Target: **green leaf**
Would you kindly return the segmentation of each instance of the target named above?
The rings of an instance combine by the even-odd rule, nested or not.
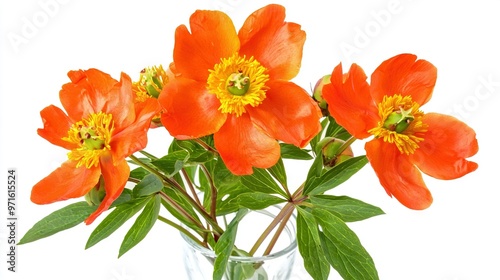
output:
[[[281,150],[281,157],[284,158],[290,159],[305,160],[309,160],[313,158],[306,150],[302,149],[291,144],[281,143],[280,142]]]
[[[156,221],[158,217],[159,212],[161,203],[160,195],[157,194],[149,199],[147,204],[130,229],[127,233],[120,247],[119,252],[119,257],[120,257],[144,239],[147,234],[153,226]]]
[[[270,168],[267,169],[268,171],[281,185],[286,186],[287,186],[287,179],[285,167],[283,161],[281,157],[276,164]]]
[[[251,193],[252,191],[243,185],[241,183],[231,186],[227,185],[221,186],[223,187],[218,188],[217,202],[216,207],[217,207],[216,212],[218,216],[224,215],[238,211],[241,208],[239,202],[238,197],[243,194],[247,193]]]
[[[59,232],[73,227],[81,223],[92,213],[97,209],[97,206],[89,206],[87,202],[83,201],[68,205],[50,214],[38,222],[29,230],[26,233],[17,244],[19,245],[35,241],[52,235]]]
[[[229,171],[221,159],[215,161],[215,164],[212,164],[211,169],[210,169],[214,183],[217,188],[218,189],[224,186],[233,186],[237,185],[241,183],[241,176],[234,175],[231,171]]]
[[[189,152],[189,160],[186,162],[189,163],[194,164],[206,162],[214,158],[214,154],[212,152],[208,151],[203,147],[199,144],[192,140],[182,140],[174,139],[170,147],[170,152],[178,151],[183,150]]]
[[[316,178],[314,177],[308,177],[305,184],[304,190],[304,194],[307,195],[323,194],[325,192],[339,185],[349,179],[353,175],[357,172],[368,163],[366,156],[362,156],[354,157],[336,166],[327,172]]]
[[[253,171],[254,171],[252,175],[242,176],[241,179],[243,185],[253,191],[271,194],[280,194],[284,197],[288,197],[287,196],[286,192],[280,187],[269,173],[264,169],[254,168]]]
[[[183,149],[178,151],[170,152],[169,154],[157,160],[151,161],[151,165],[152,164],[162,171],[168,176],[171,177],[177,173],[181,170],[185,163],[189,158],[189,153]]]
[[[220,237],[214,249],[216,256],[214,264],[213,279],[218,280],[222,279],[226,271],[227,264],[233,250],[237,232],[238,225],[242,218],[247,214],[248,210],[246,209],[240,209],[236,215],[233,219],[229,224],[226,230]]]
[[[324,118],[321,122],[321,126],[322,128],[320,132],[310,141],[310,145],[313,151],[315,151],[317,143],[321,140],[324,131],[329,122],[329,118]]]
[[[306,183],[309,181],[311,181],[318,177],[320,177],[322,173],[324,165],[323,164],[323,160],[321,152],[320,154],[316,156],[308,172]]]
[[[133,178],[140,180],[141,180],[147,175],[151,173],[147,171],[147,170],[141,167],[139,167],[130,171],[130,177]]]
[[[142,209],[147,202],[148,202],[149,198],[140,198],[120,205],[108,215],[106,217],[94,230],[91,234],[84,249],[88,249],[109,236],[114,232],[141,209]]]
[[[325,280],[328,278],[330,271],[330,265],[327,260],[322,249],[318,226],[313,215],[306,210],[299,207],[297,207],[298,211],[297,220],[297,239],[299,251],[304,261],[304,267],[315,280]]]
[[[147,196],[160,191],[163,187],[163,185],[162,180],[155,175],[154,174],[150,174],[146,176],[138,183],[137,183],[133,190],[133,196],[136,197]]]
[[[316,220],[323,230],[320,233],[322,247],[325,253],[326,258],[331,265],[335,268],[344,279],[361,280],[375,280],[379,279],[375,265],[371,257],[362,245],[357,236],[341,219],[327,211],[322,209],[315,208],[312,212]]]
[[[115,207],[123,203],[125,203],[131,200],[132,198],[132,190],[128,189],[129,188],[124,188],[122,192],[118,198],[111,204],[110,209]]]
[[[378,207],[369,204],[359,200],[346,196],[317,195],[310,197],[310,200],[314,207],[318,207],[328,211],[341,219],[345,222],[352,222],[359,221],[379,215],[384,214],[384,212]]]
[[[237,201],[240,207],[254,210],[258,210],[266,208],[272,205],[275,205],[286,201],[285,199],[274,196],[274,195],[257,192],[250,192],[248,193],[243,193],[237,197]]]
[[[325,136],[327,136],[334,137],[339,139],[346,140],[350,138],[352,136],[345,129],[336,122],[334,118],[330,116],[331,117],[328,117],[330,121],[328,126],[326,130]]]

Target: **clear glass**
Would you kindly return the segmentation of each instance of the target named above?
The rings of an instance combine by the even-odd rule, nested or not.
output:
[[[231,256],[223,280],[286,280],[290,279],[294,265],[297,248],[295,223],[296,219],[295,215],[292,215],[286,225],[271,254],[266,256],[254,257],[249,257]],[[197,280],[212,279],[213,267],[213,262],[215,258],[215,252],[201,246],[186,236],[182,235],[184,242],[183,255],[184,265],[188,280]],[[265,210],[252,211],[245,216],[239,225],[235,245],[239,248],[248,251],[280,210],[278,207],[271,207]],[[261,255],[273,234],[273,232],[266,241],[257,252],[255,256]]]

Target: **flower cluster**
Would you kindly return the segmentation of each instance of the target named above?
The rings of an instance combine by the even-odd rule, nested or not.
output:
[[[379,208],[349,197],[332,195],[328,192],[348,179],[369,162],[386,192],[410,209],[425,209],[431,205],[432,197],[423,180],[421,172],[438,179],[457,179],[477,169],[477,164],[466,159],[477,154],[478,146],[474,130],[453,117],[437,113],[424,113],[422,107],[430,100],[437,77],[436,66],[411,54],[400,54],[382,62],[368,80],[361,67],[354,63],[345,74],[341,64],[333,68],[332,73],[320,78],[312,94],[291,81],[299,72],[306,35],[299,24],[285,21],[285,8],[279,5],[269,5],[252,13],[237,32],[229,16],[219,11],[195,11],[190,18],[188,27],[182,24],[176,29],[172,63],[165,69],[161,65],[144,68],[135,82],[126,74],[122,74],[119,82],[98,69],[69,71],[70,82],[62,86],[59,96],[63,109],[50,105],[41,111],[43,126],[37,133],[53,144],[68,150],[68,159],[57,169],[34,185],[31,195],[33,203],[44,204],[81,197],[87,201],[68,206],[37,224],[26,234],[21,243],[31,242],[82,222],[92,224],[101,215],[115,209],[99,224],[87,243],[88,248],[105,238],[140,210],[144,210],[133,227],[137,234],[135,239],[124,240],[120,252],[121,256],[144,238],[156,220],[165,222],[203,246],[215,250],[219,260],[214,263],[214,279],[221,279],[229,256],[243,254],[234,246],[233,230],[220,223],[221,216],[280,205],[282,210],[268,229],[277,228],[276,237],[293,213],[297,213],[298,245],[307,270],[314,279],[325,279],[331,266],[347,279],[378,279],[373,261],[346,223],[366,219],[383,213]],[[173,137],[168,154],[160,157],[146,152],[148,129],[167,129]],[[294,189],[288,187],[283,159],[310,162],[306,181]],[[366,155],[355,156],[351,145],[356,139],[369,139],[365,144]],[[61,221],[53,217],[72,211],[71,220]],[[263,241],[261,237],[255,246],[244,254],[252,256]],[[229,245],[222,251],[217,245],[221,239]],[[338,259],[345,259],[353,268],[344,267]],[[264,251],[269,254],[275,244],[273,240]],[[346,251],[332,250],[349,243]],[[346,234],[340,238],[334,234],[340,230]],[[50,234],[42,229],[50,223]],[[167,212],[169,216],[160,215],[160,209]]]

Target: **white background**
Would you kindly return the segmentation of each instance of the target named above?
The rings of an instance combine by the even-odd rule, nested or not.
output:
[[[355,61],[370,74],[382,61],[399,53],[410,52],[433,63],[438,69],[438,79],[433,98],[421,109],[451,114],[465,121],[476,130],[481,151],[472,159],[479,163],[479,170],[455,181],[439,181],[428,177],[424,178],[434,197],[434,204],[426,211],[410,211],[386,195],[369,166],[331,193],[349,195],[381,207],[387,214],[366,221],[350,224],[374,259],[382,280],[455,280],[500,279],[499,200],[500,195],[498,179],[500,153],[497,138],[500,98],[500,6],[498,1],[441,1],[379,0],[375,1],[275,1],[287,7],[287,20],[299,23],[307,33],[301,71],[294,81],[307,89],[342,60],[346,66]],[[72,201],[41,206],[30,203],[31,186],[66,160],[66,151],[52,145],[37,135],[36,129],[42,127],[39,111],[49,104],[59,105],[58,94],[61,85],[69,81],[66,74],[69,70],[96,67],[118,79],[121,70],[135,78],[143,67],[162,63],[167,66],[171,61],[175,26],[187,23],[191,13],[198,9],[222,9],[232,17],[237,28],[250,13],[269,2],[235,0],[147,1],[8,0],[1,0],[0,112],[1,130],[0,173],[6,186],[8,168],[17,168],[19,178],[17,195],[18,239],[38,220]],[[0,279],[76,279],[115,280],[160,279],[183,279],[180,240],[177,232],[158,222],[143,242],[118,260],[118,249],[126,227],[89,250],[83,250],[87,238],[99,220],[92,226],[81,225],[38,242],[18,246],[17,273],[7,271],[6,189],[2,187],[0,213],[2,224],[0,228]],[[159,129],[151,132],[149,151],[164,152],[169,144],[168,132]],[[306,165],[292,164],[290,172],[296,187],[304,177]],[[364,153],[361,142],[355,144],[355,154]],[[305,279],[303,273],[294,279]]]

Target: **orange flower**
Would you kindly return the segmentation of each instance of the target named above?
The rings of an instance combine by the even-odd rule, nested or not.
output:
[[[120,83],[107,74],[95,69],[91,69],[84,71],[70,71],[68,75],[72,82],[64,84],[60,92],[60,100],[67,113],[52,104],[41,111],[44,128],[37,131],[39,135],[54,144],[69,150],[67,161],[54,171],[35,185],[32,190],[31,199],[34,203],[43,204],[84,196],[88,192],[97,184],[101,175],[104,180],[106,195],[97,210],[87,218],[86,223],[90,224],[104,211],[108,209],[111,204],[121,193],[124,188],[128,178],[130,169],[125,159],[133,153],[144,148],[147,143],[147,131],[152,117],[160,110],[157,101],[153,99],[148,100],[139,104],[134,104],[134,97],[130,78],[126,74],[122,74]]]
[[[135,95],[134,103],[140,103],[144,102],[149,99],[157,99],[164,85],[168,82],[170,78],[169,77],[174,75],[169,69],[166,71],[164,70],[161,64],[158,66],[146,67],[140,72],[140,76],[138,81],[132,83],[132,90]],[[154,116],[151,123],[150,128],[156,128],[161,126],[160,118],[161,114],[159,113]]]
[[[455,179],[477,169],[478,164],[465,160],[478,152],[478,144],[474,130],[462,122],[451,116],[434,113],[425,114],[420,109],[431,97],[437,77],[437,70],[432,64],[424,60],[416,60],[416,56],[411,54],[401,54],[385,61],[375,70],[371,77],[371,85],[367,84],[365,72],[356,64],[352,65],[348,73],[343,74],[341,63],[332,71],[331,84],[325,86],[323,95],[329,106],[330,115],[356,138],[361,139],[374,136],[372,140],[365,144],[366,155],[387,193],[395,197],[405,206],[412,209],[426,209],[432,202],[432,197],[423,180],[420,171],[437,179]]]
[[[275,164],[280,157],[280,149],[276,139],[302,147],[306,145],[321,129],[319,122],[321,115],[318,107],[304,89],[289,81],[296,76],[300,68],[305,34],[298,24],[285,22],[285,8],[278,5],[269,5],[256,11],[247,18],[238,34],[231,20],[226,14],[218,11],[196,11],[190,18],[191,33],[184,24],[178,27],[175,34],[174,58],[176,77],[167,84],[160,95],[159,101],[163,108],[162,123],[173,136],[179,139],[192,139],[213,134],[215,145],[227,167],[235,174],[241,175],[253,173],[252,167],[267,168]]]

